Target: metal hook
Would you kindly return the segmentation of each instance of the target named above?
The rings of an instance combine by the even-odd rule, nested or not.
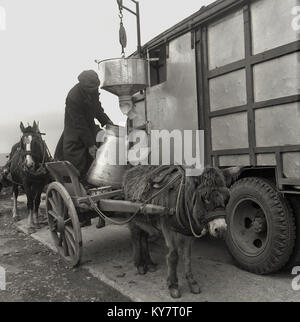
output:
[[[118,5],[120,9],[120,11],[123,5],[123,0],[117,0]]]

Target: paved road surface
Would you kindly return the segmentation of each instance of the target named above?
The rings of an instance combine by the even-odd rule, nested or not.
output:
[[[10,211],[12,202],[9,200],[5,200],[0,197],[0,266],[5,268],[7,284],[6,291],[0,290],[0,302],[12,302],[21,301],[32,302],[41,301],[45,302],[58,301],[76,302],[80,301],[87,302],[94,302],[129,301],[129,299],[112,288],[101,282],[82,267],[77,269],[68,269],[62,262],[55,253],[48,248],[31,237],[19,232],[16,228],[11,218]]]
[[[134,301],[155,301],[162,302],[171,300],[166,287],[166,269],[165,258],[166,250],[161,241],[150,244],[153,258],[158,264],[157,272],[141,276],[137,275],[132,263],[132,254],[129,233],[127,227],[108,226],[98,231],[94,226],[83,228],[84,255],[81,268],[85,269],[98,280],[105,283]],[[184,279],[180,276],[180,283],[182,287],[182,301],[194,302],[203,301],[300,301],[300,292],[293,291],[291,285],[293,277],[288,271],[270,276],[258,276],[238,269],[233,263],[223,242],[209,239],[196,240],[193,250],[193,265],[196,276],[202,288],[202,292],[199,296],[190,294]],[[55,251],[47,226],[30,236]],[[18,224],[19,229],[24,230],[24,221]],[[36,254],[36,261],[41,260],[41,254]],[[59,255],[54,255],[57,259]]]

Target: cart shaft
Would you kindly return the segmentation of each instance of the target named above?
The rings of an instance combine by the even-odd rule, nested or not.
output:
[[[108,200],[104,199],[99,202],[99,206],[100,210],[104,211],[113,212],[130,213],[134,213],[141,209],[141,212],[145,214],[152,215],[164,215],[170,214],[174,213],[168,208],[160,206],[149,204],[145,205],[144,207],[142,203],[130,202],[130,201]]]

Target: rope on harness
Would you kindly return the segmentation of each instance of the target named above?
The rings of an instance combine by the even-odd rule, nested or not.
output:
[[[107,216],[102,212],[94,201],[91,197],[92,196],[88,196],[88,199],[93,210],[95,210],[99,216],[103,219],[108,221],[116,225],[120,225],[118,226],[124,225],[129,223],[136,217],[140,210],[140,208],[128,219],[124,221],[120,221],[114,220]]]
[[[183,223],[180,216],[180,203],[182,200],[184,208],[187,215],[190,228],[190,229],[192,233],[195,238],[199,238],[203,237],[203,236],[202,232],[200,235],[195,232],[192,222],[191,215],[185,196],[185,175],[184,171],[181,167],[177,167],[181,173],[181,177],[182,177],[177,197],[176,210],[176,219],[179,225],[184,229],[186,228]],[[195,192],[192,199],[194,200],[195,198]]]
[[[129,223],[141,212],[142,212],[147,204],[163,192],[170,186],[178,180],[181,176],[181,174],[180,174],[175,177],[166,185],[156,193],[145,201],[143,203],[135,213],[128,219],[124,221],[117,221],[112,219],[107,216],[102,212],[94,201],[91,196],[88,196],[88,199],[93,210],[95,210],[100,217],[114,224],[119,225],[124,225]]]
[[[189,225],[191,232],[195,238],[202,238],[204,234],[197,234],[193,226],[190,209],[189,209],[185,195],[185,180],[184,171],[182,167],[178,167],[178,174],[171,180],[161,189],[146,200],[143,203],[135,213],[131,217],[124,221],[120,221],[114,220],[110,218],[102,212],[94,201],[91,196],[88,196],[88,199],[93,210],[94,209],[101,218],[110,222],[116,225],[124,225],[129,223],[141,212],[142,212],[146,205],[165,191],[172,185],[180,179],[181,179],[178,192],[176,203],[176,219],[179,225],[184,229],[186,228],[183,223],[180,217],[180,204],[182,201],[188,219]],[[194,192],[192,200],[194,201],[196,192]],[[215,215],[216,218],[220,218],[220,215]]]
[[[201,234],[197,234],[195,231],[192,223],[191,214],[188,206],[186,200],[185,201],[185,209],[188,219],[190,228],[192,233],[195,238],[202,238],[203,236],[202,231]],[[195,194],[194,192],[193,199],[195,198]]]

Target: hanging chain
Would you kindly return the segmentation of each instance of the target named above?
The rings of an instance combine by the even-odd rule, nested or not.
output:
[[[126,31],[123,24],[123,14],[121,5],[119,5],[119,9],[120,27],[119,35],[120,43],[122,48],[122,52],[121,54],[124,59],[125,57],[125,49],[127,45],[127,38]]]

